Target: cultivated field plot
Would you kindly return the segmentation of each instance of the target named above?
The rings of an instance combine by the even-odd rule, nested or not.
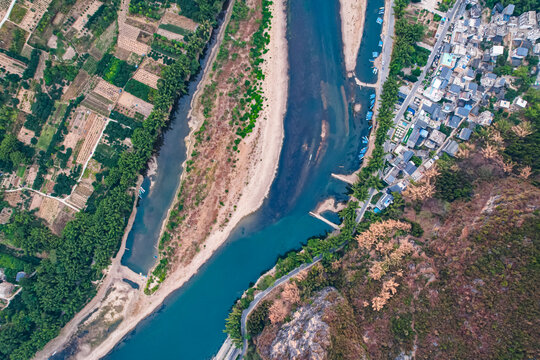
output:
[[[24,5],[29,9],[21,21],[19,26],[23,29],[29,32],[33,32],[42,16],[43,16],[52,0],[34,0],[33,2],[25,1]]]
[[[76,163],[83,164],[89,159],[96,144],[98,142],[106,123],[106,118],[104,118],[95,113],[91,112],[90,114],[86,114],[81,118],[83,125],[80,135],[84,140],[83,144],[80,151],[77,156]]]
[[[183,35],[166,30],[162,28],[159,28],[157,32],[160,35],[164,36],[169,39],[171,40],[182,41],[184,37]]]
[[[28,37],[28,32],[13,23],[6,21],[0,30],[0,48],[20,54]]]
[[[97,94],[102,96],[111,102],[114,103],[117,101],[120,96],[121,90],[120,88],[102,79],[101,78],[93,91]]]
[[[68,203],[69,203],[80,209],[84,208],[88,199],[92,194],[94,189],[89,181],[88,183],[88,179],[84,179],[80,182],[79,182],[73,192],[68,199]]]
[[[137,36],[134,38],[122,34],[118,36],[118,41],[117,43],[119,48],[135,53],[142,56],[148,53],[149,46],[141,42],[137,41],[137,38],[140,32],[137,32]]]
[[[31,113],[31,106],[34,101],[35,94],[32,90],[21,87],[17,97],[19,101],[18,108],[22,111],[29,114]]]
[[[156,75],[149,72],[142,68],[139,68],[135,73],[133,77],[133,79],[138,81],[151,87],[155,89],[157,89],[157,84],[160,77]]]
[[[196,30],[198,25],[196,22],[186,17],[182,16],[170,11],[166,11],[162,19],[162,24],[171,24],[187,30],[192,32]]]
[[[26,68],[26,64],[18,60],[12,58],[3,53],[0,53],[0,68],[5,70],[9,73],[20,75],[22,75],[22,74]]]
[[[82,103],[87,108],[104,116],[108,116],[113,107],[113,102],[102,96],[94,92],[90,92],[85,98]]]
[[[34,131],[27,129],[23,126],[20,130],[17,136],[18,140],[22,142],[27,145],[29,145],[31,144],[31,140],[35,135]]]
[[[62,97],[63,100],[67,101],[71,99],[74,99],[88,91],[88,81],[90,78],[89,74],[85,71],[81,69]]]
[[[153,105],[142,100],[126,92],[123,92],[118,101],[117,106],[124,111],[120,111],[131,117],[134,117],[136,112],[142,114],[145,118],[149,116],[153,108]]]
[[[147,22],[149,23],[144,23],[137,20],[131,17],[127,17],[125,20],[125,24],[139,29],[147,33],[153,34],[157,29],[157,25],[153,23]]]
[[[103,4],[101,1],[94,0],[88,4],[80,15],[75,21],[72,26],[78,33],[79,37],[87,34],[87,30],[85,27],[89,17],[91,17]]]
[[[161,73],[165,65],[156,61],[149,57],[146,57],[140,67],[148,72],[153,74],[159,77],[161,76]]]

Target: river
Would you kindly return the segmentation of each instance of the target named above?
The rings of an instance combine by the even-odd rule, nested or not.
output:
[[[226,336],[223,332],[225,319],[236,298],[265,271],[272,267],[279,256],[292,249],[298,248],[310,237],[325,233],[330,227],[307,214],[322,200],[332,195],[339,200],[346,200],[347,186],[331,177],[331,173],[348,173],[359,167],[358,153],[362,136],[367,135],[368,125],[364,119],[369,103],[369,93],[374,90],[360,90],[352,85],[352,81],[345,78],[340,30],[339,3],[334,1],[290,0],[288,6],[288,29],[290,74],[288,109],[284,120],[285,136],[278,172],[269,194],[261,209],[241,222],[225,244],[187,284],[167,298],[159,310],[139,324],[106,358],[111,360],[122,359],[209,359],[216,353]],[[144,208],[144,224],[133,228],[130,238],[148,239],[150,227],[161,221],[173,197],[161,196],[160,182],[155,180],[154,190],[142,202],[151,202],[150,197],[160,195],[153,201],[154,215],[150,216],[150,208]],[[124,260],[133,270],[144,271],[152,260],[152,254],[140,257],[136,254],[145,252],[158,241],[156,235],[150,244],[146,239],[145,249],[138,249],[139,244],[132,242],[131,255]],[[168,141],[175,142],[166,135],[158,162],[158,174],[169,162],[177,162],[178,153],[166,154],[163,150]],[[364,33],[381,30],[369,12]],[[185,109],[176,111],[176,119],[171,132],[184,120],[187,113]],[[354,117],[352,111],[353,96],[362,104],[362,111]],[[327,133],[323,142],[321,138],[323,123],[327,124]],[[361,71],[371,72],[369,67]]]

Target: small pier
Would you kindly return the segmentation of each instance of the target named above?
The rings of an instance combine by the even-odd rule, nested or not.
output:
[[[355,81],[357,85],[364,87],[375,88],[377,87],[377,83],[366,83],[359,80],[359,79],[355,77]]]
[[[322,221],[336,230],[340,230],[340,227],[336,224],[328,220],[322,216],[313,212],[310,211],[309,214],[314,217]]]
[[[358,179],[357,172],[355,172],[355,173],[347,175],[339,174],[332,173],[331,176],[350,185],[354,185],[354,184]]]

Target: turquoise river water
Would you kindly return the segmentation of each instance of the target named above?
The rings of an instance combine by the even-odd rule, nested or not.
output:
[[[251,283],[275,264],[278,257],[293,249],[299,248],[310,237],[325,233],[330,227],[308,215],[321,200],[331,196],[344,201],[347,197],[347,186],[331,177],[331,173],[348,173],[359,167],[358,154],[362,137],[368,133],[368,123],[364,120],[372,90],[361,90],[346,79],[344,71],[338,1],[323,0],[290,0],[288,5],[289,83],[289,95],[287,111],[284,121],[285,137],[277,175],[269,194],[261,209],[241,222],[228,240],[187,284],[169,296],[157,311],[138,325],[106,358],[110,360],[125,359],[210,359],[217,351],[226,337],[223,332],[225,319],[233,303]],[[152,190],[145,193],[138,210],[136,223],[129,236],[128,253],[122,261],[137,272],[146,272],[152,264],[160,225],[173,198],[177,183],[172,175],[179,175],[183,158],[177,155],[184,152],[182,142],[170,134],[178,135],[186,132],[185,118],[189,107],[189,96],[179,102],[171,128],[164,138],[164,142],[157,160],[159,172],[144,181],[146,190],[153,183]],[[377,50],[381,26],[376,23],[377,9],[383,4],[383,0],[369,0],[361,54],[358,59],[357,76],[364,81],[375,81],[369,62],[372,52]],[[360,103],[363,109],[355,116],[352,110],[352,102]],[[328,133],[323,142],[320,133],[324,122],[328,127]],[[337,216],[327,216],[337,222]],[[190,94],[195,89],[192,83]]]

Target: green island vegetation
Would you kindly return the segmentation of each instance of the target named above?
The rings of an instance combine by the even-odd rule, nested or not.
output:
[[[141,99],[147,102],[152,103],[154,98],[156,95],[157,90],[153,88],[134,79],[130,79],[125,86],[124,90]]]
[[[9,50],[14,53],[16,53],[20,54],[24,45],[26,41],[27,36],[27,32],[24,30],[19,28],[15,28],[13,31],[12,36],[10,48]]]
[[[241,83],[235,92],[235,106],[233,112],[233,120],[229,123],[233,128],[237,136],[230,149],[236,153],[239,142],[251,132],[262,109],[263,100],[261,86],[264,76],[261,69],[262,57],[269,42],[269,36],[267,30],[270,25],[271,15],[269,8],[271,1],[263,0],[261,9],[262,17],[258,27],[252,37],[250,42],[249,55],[250,67],[246,69],[247,75]],[[183,180],[179,190],[177,203],[172,209],[166,226],[166,230],[160,241],[159,247],[161,251],[160,262],[149,277],[144,291],[147,295],[155,292],[166,276],[170,261],[170,257],[174,254],[174,248],[169,244],[172,234],[185,219],[184,206],[186,197],[185,186],[187,181]],[[212,67],[212,71],[218,71],[229,58],[227,49],[237,47],[244,48],[248,43],[234,40],[234,35],[239,29],[239,21],[248,20],[249,8],[244,1],[235,1],[230,21],[226,26],[224,39]],[[212,94],[207,86],[200,97],[203,105],[203,113],[206,119],[194,134],[196,140],[194,150],[186,164],[186,173],[193,171],[194,158],[198,156],[197,147],[206,137],[207,122],[211,112],[208,108],[213,101]],[[203,191],[205,184],[200,184],[197,189],[197,194],[195,198],[195,207],[204,199]],[[230,60],[234,61],[235,57],[230,56]],[[213,80],[211,87],[216,85]],[[223,55],[224,51],[228,55]]]
[[[39,63],[40,54],[40,50],[36,49],[33,49],[31,53],[30,59],[27,67],[24,71],[21,77],[25,80],[29,79],[34,77],[37,67]]]
[[[60,149],[58,145],[63,139],[67,131],[66,123],[71,113],[80,103],[84,98],[83,94],[74,100],[71,100],[69,104],[66,108],[65,112],[60,122],[45,151],[39,151],[37,162],[39,165],[38,173],[32,185],[33,189],[40,189],[44,182],[44,176],[48,173],[48,169],[52,161],[52,155],[58,152]]]
[[[46,63],[46,67],[44,70],[43,78],[47,87],[56,84],[65,85],[64,81],[70,82],[74,80],[77,75],[80,69],[75,65],[61,64],[57,64],[53,66],[51,61],[47,59]]]

